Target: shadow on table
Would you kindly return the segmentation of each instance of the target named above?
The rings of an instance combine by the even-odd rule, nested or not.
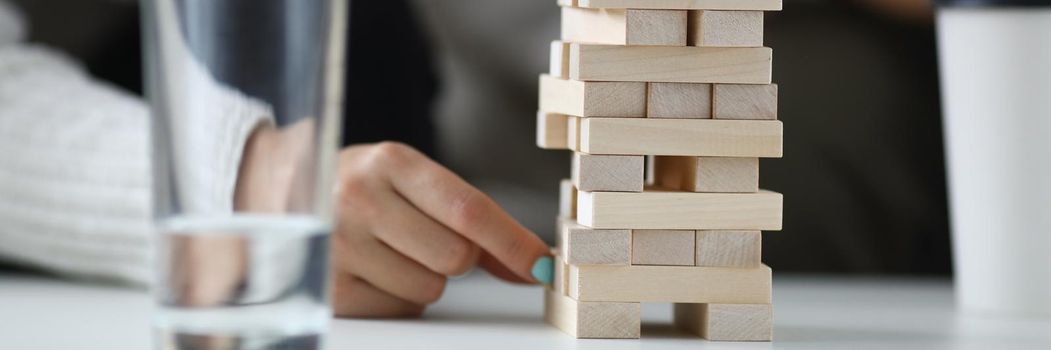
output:
[[[423,321],[450,324],[466,324],[489,325],[497,325],[504,326],[511,325],[534,326],[538,324],[546,324],[543,319],[538,317],[527,315],[495,311],[475,310],[465,310],[455,311],[444,310],[426,314],[422,318]]]

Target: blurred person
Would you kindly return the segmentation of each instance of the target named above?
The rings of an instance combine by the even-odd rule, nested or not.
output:
[[[432,159],[439,155],[429,109],[438,89],[427,38],[421,35],[409,6],[403,1],[355,2],[351,11],[344,139],[350,146],[341,152],[337,192],[339,225],[333,236],[335,278],[334,311],[342,316],[414,316],[440,297],[448,276],[459,275],[477,265],[508,281],[531,283],[548,278],[543,271],[548,248],[539,238],[508,215],[492,199]],[[99,80],[63,52],[27,42],[25,21],[12,6],[0,2],[0,117],[0,239],[0,256],[8,261],[70,276],[146,284],[150,282],[150,204],[146,102],[123,89],[135,91],[138,85],[137,38],[125,37],[94,55],[81,53],[93,71],[125,89]],[[216,182],[232,184],[227,190],[229,205],[267,205],[269,197],[284,197],[273,192],[274,179],[257,179],[254,168],[280,167],[295,129],[275,129],[247,119],[244,133],[227,140],[238,150],[226,165],[234,170],[217,176]],[[929,18],[929,8],[920,1],[860,1],[862,5],[905,19]],[[120,32],[135,33],[137,21],[97,22],[106,24],[125,23]],[[48,6],[48,1],[21,2],[30,10]],[[67,3],[69,7],[88,6],[87,1]],[[825,266],[832,270],[844,270],[844,266]],[[43,31],[63,31],[60,25]],[[541,5],[557,10],[552,2]],[[542,268],[534,277],[533,266]]]

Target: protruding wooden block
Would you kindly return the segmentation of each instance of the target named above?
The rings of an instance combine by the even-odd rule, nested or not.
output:
[[[537,146],[544,149],[568,149],[567,116],[559,114],[537,111],[537,129],[536,133],[537,139]]]
[[[628,46],[572,43],[570,47],[570,79],[584,81],[617,81],[707,83],[770,84],[771,79],[772,49],[763,47],[753,48],[732,48],[653,46]]]
[[[612,9],[594,9],[571,7],[562,7],[561,26],[561,40],[568,42],[622,45],[652,45],[685,46],[687,37],[687,11],[683,10]]]
[[[577,6],[587,8],[630,8],[653,9],[694,9],[717,10],[746,10],[777,11],[782,9],[782,0],[576,0],[572,6]],[[560,5],[566,6],[574,0],[558,0]]]
[[[568,267],[565,261],[559,257],[559,250],[556,248],[551,250],[554,257],[554,270],[551,288],[554,291],[559,295],[566,296],[568,295],[567,280],[567,273]]]
[[[585,118],[572,117],[567,118],[567,146],[572,150],[576,151],[580,149],[580,128],[581,126],[580,121]]]
[[[569,44],[561,41],[552,41],[550,45],[550,51],[549,74],[553,77],[561,79],[568,79],[569,75]]]
[[[756,193],[699,193],[671,191],[656,189],[648,189],[640,193],[610,192],[592,192],[578,191],[577,206],[577,219],[580,224],[597,229],[614,228],[647,229],[766,230],[780,230],[782,223],[782,197],[780,193],[762,190]]]
[[[540,75],[540,110],[548,112],[584,117],[596,116],[609,117],[644,117],[646,112],[646,84],[637,82],[588,82],[560,79],[547,75]]]
[[[713,103],[713,116],[717,119],[740,119],[763,120],[777,120],[778,85],[774,84],[756,85],[734,84],[718,84],[714,86]]]
[[[575,219],[576,211],[576,190],[571,179],[564,179],[560,181],[559,194],[559,217],[564,218]]]
[[[640,303],[608,302],[581,302],[564,295],[557,294],[554,290],[545,290],[545,320],[571,336],[578,338],[595,338],[632,339],[640,337],[641,307]]]
[[[764,15],[762,11],[721,11],[701,10],[699,11],[690,11],[689,18],[689,45],[693,46],[716,47],[763,47],[763,19]]]
[[[576,146],[575,151],[592,154],[629,155],[656,155],[778,158],[782,156],[782,140],[783,128],[780,121],[753,121],[731,120],[632,118],[576,118],[580,122],[577,136],[570,129],[570,133],[576,142],[569,142],[570,146]]]
[[[698,230],[696,234],[696,254],[695,258],[697,266],[720,267],[755,268],[761,265],[762,237],[761,231],[755,230]]]
[[[566,283],[570,297],[582,301],[635,302],[725,303],[771,303],[771,269],[765,266],[753,269],[682,266],[643,266],[569,265]]]
[[[647,118],[689,118],[708,119],[712,118],[712,84],[676,83],[649,83],[647,93]]]
[[[644,185],[644,156],[602,155],[595,155],[574,153],[571,168],[572,180],[577,190],[586,191],[642,192]]]
[[[560,241],[560,255],[570,264],[605,265],[630,265],[631,243],[631,231],[626,229],[595,229],[581,225],[570,219],[563,219]]]
[[[696,252],[694,248],[696,242],[695,231],[691,230],[632,230],[632,246],[631,261],[632,265],[664,265],[693,266]]]
[[[744,193],[758,192],[759,166],[758,158],[720,157],[692,157],[658,156],[655,159],[655,184],[663,188],[697,192]]]
[[[773,341],[773,312],[771,304],[721,304],[703,303],[701,304],[674,304],[674,323],[683,330],[697,334],[706,339],[713,341]]]

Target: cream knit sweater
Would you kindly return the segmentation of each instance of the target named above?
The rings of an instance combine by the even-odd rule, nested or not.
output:
[[[0,260],[42,269],[77,278],[111,280],[146,286],[152,280],[151,247],[152,213],[148,106],[142,99],[92,78],[68,57],[48,48],[22,43],[27,29],[17,12],[0,0]],[[238,112],[204,117],[211,122],[184,131],[199,136],[190,140],[196,154],[208,155],[199,168],[208,172],[206,176],[194,176],[194,182],[207,181],[199,195],[189,199],[217,199],[202,206],[230,206],[242,148],[252,128],[270,116],[259,108],[236,102],[219,111]],[[217,86],[209,95],[218,98],[237,93]]]

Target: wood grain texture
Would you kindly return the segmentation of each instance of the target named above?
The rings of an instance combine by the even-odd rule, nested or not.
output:
[[[632,230],[632,242],[631,265],[638,265],[692,266],[697,252],[694,247],[696,243],[695,231],[691,230]]]
[[[543,149],[568,149],[567,116],[559,114],[537,111],[537,121],[536,140],[537,146]]]
[[[564,179],[560,181],[559,192],[559,217],[564,218],[575,219],[576,211],[576,190],[571,179]]]
[[[592,192],[578,191],[577,206],[577,219],[580,224],[597,229],[618,228],[641,229],[767,230],[780,230],[782,225],[782,194],[763,190],[756,193],[701,193],[670,191],[657,189],[648,189],[640,193],[610,192]]]
[[[564,219],[562,223],[562,229],[560,233],[560,254],[568,264],[609,265],[630,265],[631,243],[631,231],[626,229],[595,229],[581,225],[571,219]]]
[[[544,290],[545,298],[544,317],[546,321],[573,337],[580,338],[639,339],[641,328],[641,305],[637,303],[607,302],[583,302],[577,301],[565,295],[561,295],[552,290]]]
[[[673,315],[676,326],[688,332],[694,333],[708,340],[715,341],[773,341],[773,310],[771,304],[718,304],[712,303],[690,304],[676,303],[674,307]]]
[[[733,48],[654,46],[626,46],[571,43],[570,48],[570,79],[585,81],[617,81],[707,83],[769,84],[771,80],[772,49],[763,47],[755,48]]]
[[[778,85],[774,84],[756,85],[732,84],[718,84],[714,87],[713,98],[713,117],[717,119],[769,120],[777,120]]]
[[[649,83],[647,91],[647,118],[687,118],[708,119],[712,118],[712,84],[672,83]]]
[[[540,110],[548,112],[584,117],[596,116],[611,117],[644,117],[646,112],[646,84],[637,82],[588,82],[560,79],[547,75],[540,75]]]
[[[697,266],[718,267],[754,268],[761,266],[762,238],[761,230],[699,230],[696,234],[696,252],[695,261]]]
[[[687,22],[688,16],[687,11],[681,10],[626,9],[626,38],[625,45],[652,45],[675,46],[685,46],[687,41]]]
[[[618,266],[596,265],[569,265],[567,277],[567,285],[570,297],[582,301],[628,302],[728,303],[771,303],[771,270],[765,266],[753,269],[682,266]]]
[[[571,166],[571,176],[574,185],[578,190],[586,191],[642,192],[644,185],[644,156],[606,155],[595,155],[574,153]]]
[[[724,157],[696,157],[656,156],[655,161],[655,184],[663,188],[695,192],[742,193],[752,193],[759,191],[759,163],[758,158]]]
[[[550,45],[550,51],[549,74],[550,76],[561,79],[568,79],[569,75],[569,44],[561,41],[552,41]]]
[[[686,46],[687,36],[687,11],[681,10],[608,9],[593,9],[573,7],[562,7],[561,20],[561,39],[566,42],[606,44],[617,45],[653,45]]]
[[[689,12],[689,45],[707,47],[763,47],[763,25],[764,15],[762,11],[716,11],[703,10]]]
[[[592,154],[701,156],[778,158],[782,156],[782,142],[783,128],[780,121],[752,121],[697,119],[616,118],[615,118],[579,118],[580,124],[571,146],[577,146],[576,151]]]
[[[671,9],[699,9],[722,10],[750,10],[777,11],[782,9],[782,0],[576,0],[575,6],[590,8],[626,8]],[[559,0],[559,5],[572,0]]]

